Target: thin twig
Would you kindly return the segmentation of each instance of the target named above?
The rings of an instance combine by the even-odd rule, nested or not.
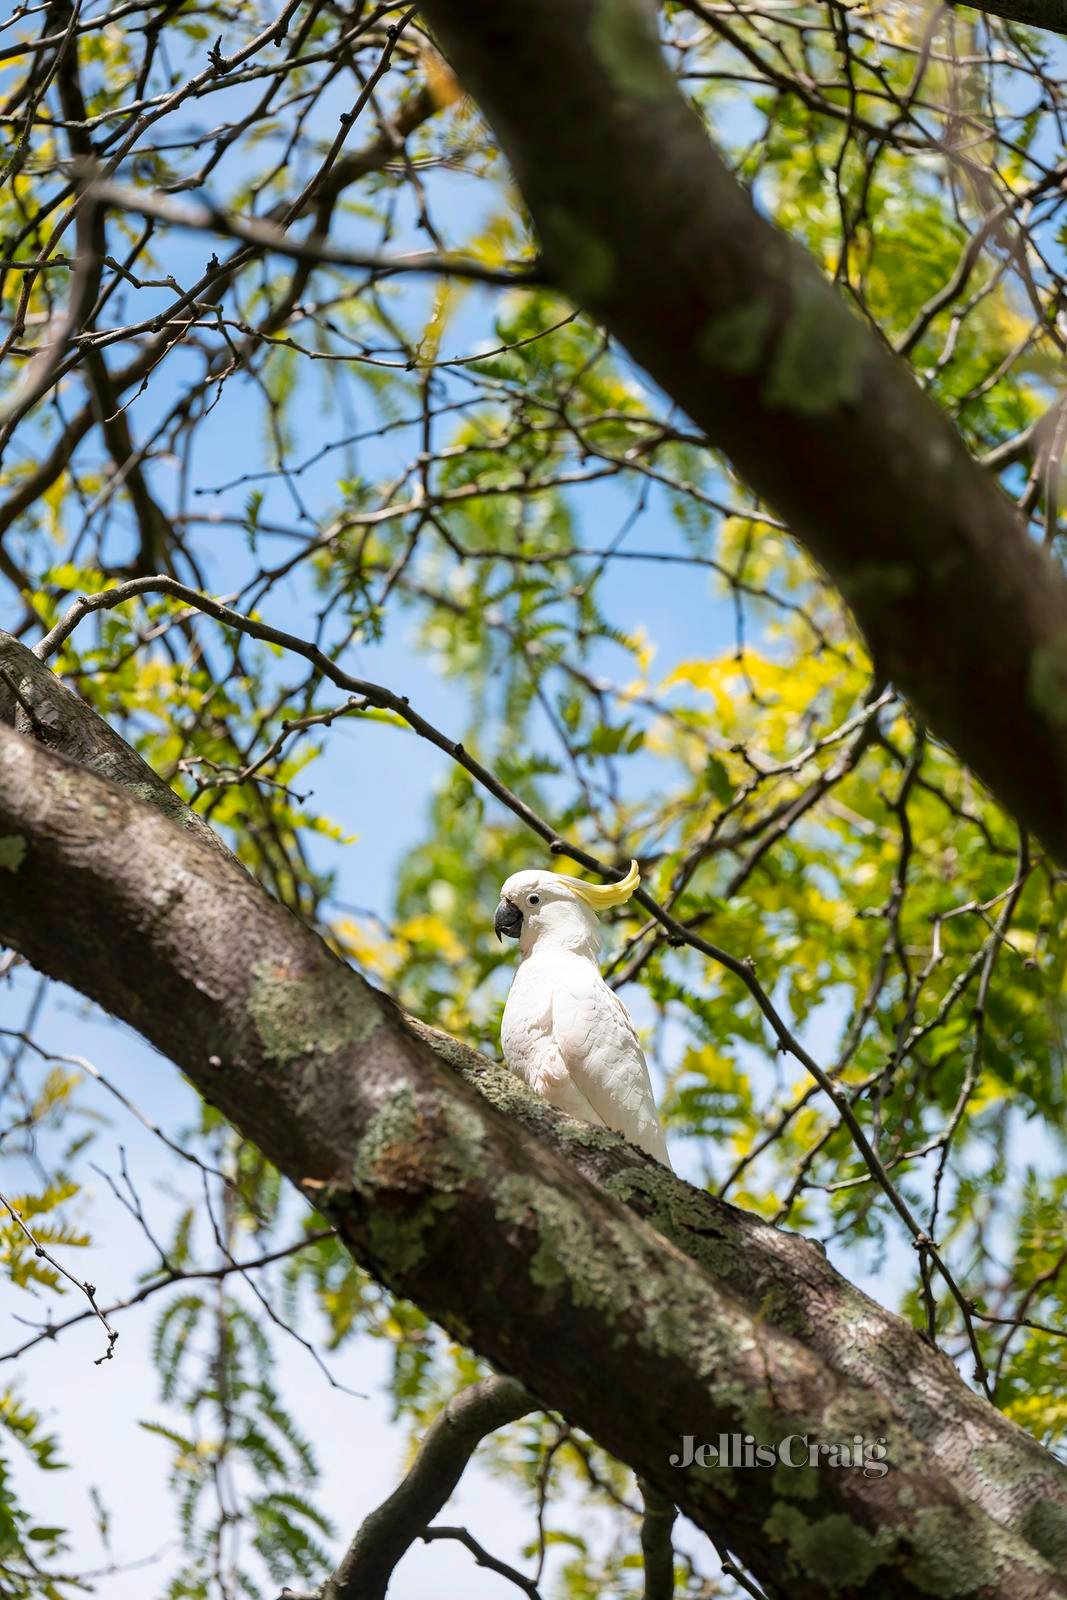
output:
[[[73,1275],[41,1244],[10,1200],[0,1193],[0,1201],[33,1248],[35,1256],[45,1259],[55,1271],[85,1296],[92,1310],[70,1321],[81,1320],[87,1316],[94,1316],[102,1324],[107,1336],[107,1346],[104,1353],[93,1362],[96,1366],[112,1359],[114,1347],[119,1335],[108,1320],[108,1314],[99,1307],[96,1298],[96,1286]]]

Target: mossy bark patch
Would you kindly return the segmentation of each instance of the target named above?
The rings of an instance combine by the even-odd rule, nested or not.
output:
[[[1031,703],[1056,729],[1067,728],[1067,631],[1059,634],[1046,644],[1040,645],[1033,650],[1030,661],[1029,692]]]
[[[650,100],[668,97],[676,92],[675,81],[663,59],[653,23],[654,11],[631,0],[620,4],[618,0],[600,0],[591,20],[589,38],[594,54],[606,72],[613,87],[624,94]]]
[[[16,873],[24,858],[27,848],[25,839],[19,835],[0,836],[0,869]]]
[[[958,1514],[946,1506],[920,1509],[915,1518],[914,1554],[905,1567],[907,1574],[925,1593],[946,1600],[980,1591],[984,1585],[992,1584],[997,1577],[998,1563],[995,1554],[976,1537],[973,1523],[962,1510]]]
[[[698,353],[714,368],[733,376],[744,376],[757,370],[762,359],[773,320],[772,308],[767,300],[755,300],[739,305],[735,310],[715,316],[707,324],[698,342]]]
[[[324,962],[306,972],[267,962],[260,962],[253,970],[253,982],[248,1001],[248,1012],[258,1034],[265,1058],[275,1062],[297,1060],[310,1054],[330,1054],[365,1041],[382,1020],[382,1013],[371,989],[359,982],[356,974],[338,962],[331,965]]]
[[[770,360],[768,375],[763,386],[763,399],[769,407],[809,417],[820,417],[859,400],[869,337],[858,321],[843,310],[827,285],[812,272],[799,272],[792,288],[792,302]]]

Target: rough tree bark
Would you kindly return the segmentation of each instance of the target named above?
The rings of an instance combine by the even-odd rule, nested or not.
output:
[[[1062,0],[981,0],[968,9],[994,15],[1009,21],[1067,35],[1067,4]]]
[[[49,749],[0,724],[0,938],[140,1031],[329,1216],[360,1263],[604,1445],[792,1600],[895,1595],[1001,1600],[1067,1595],[1067,1470],[962,1383],[948,1359],[841,1278],[815,1248],[689,1186],[612,1135],[562,1118],[492,1063],[432,1030],[415,1027],[194,828],[61,754],[64,698],[50,689]],[[734,1473],[669,1465],[685,1434],[713,1442],[721,1431],[775,1441],[794,1432],[822,1441],[886,1438],[893,1469],[881,1480],[850,1469]],[[46,670],[25,651],[19,693],[32,729],[33,679]],[[69,697],[73,744],[84,755],[93,716]]]
[[[547,267],[563,290],[595,314],[785,520],[838,585],[868,640],[879,673],[906,693],[935,732],[948,741],[1061,862],[1067,861],[1067,584],[1060,570],[1025,535],[996,480],[970,457],[952,426],[820,274],[805,251],[761,217],[711,145],[661,55],[648,0],[421,0],[421,10],[465,87],[479,102],[500,140],[541,236]]]

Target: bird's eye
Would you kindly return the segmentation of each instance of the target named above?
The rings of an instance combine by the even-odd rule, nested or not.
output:
[[[533,906],[539,904],[540,898],[537,894],[530,894],[528,897],[528,905]]]

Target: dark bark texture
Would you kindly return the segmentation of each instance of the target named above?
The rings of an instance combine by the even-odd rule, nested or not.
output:
[[[661,55],[654,33],[655,9],[641,0],[422,0],[421,9],[466,89],[477,99],[501,142],[542,239],[547,266],[562,289],[595,314],[786,522],[840,588],[868,642],[879,673],[906,693],[922,716],[1061,862],[1067,861],[1067,580],[1023,532],[997,481],[970,457],[952,426],[821,275],[805,251],[761,217],[711,145]]]
[[[1067,35],[1067,4],[1062,0],[983,0],[969,9],[990,14],[1008,21]]]
[[[359,1262],[616,1454],[790,1600],[884,1596],[1024,1600],[1067,1594],[1067,1470],[962,1383],[950,1362],[909,1327],[846,1283],[814,1246],[694,1189],[605,1130],[574,1123],[535,1098],[498,1066],[433,1030],[412,1025],[222,852],[157,807],[62,755],[62,726],[53,724],[46,747],[0,724],[0,939],[136,1028],[330,1217]],[[892,1470],[878,1479],[854,1469],[680,1470],[669,1465],[685,1434],[714,1443],[719,1433],[749,1433],[768,1443],[796,1433],[824,1442],[885,1438]],[[75,714],[76,744],[92,741]]]

